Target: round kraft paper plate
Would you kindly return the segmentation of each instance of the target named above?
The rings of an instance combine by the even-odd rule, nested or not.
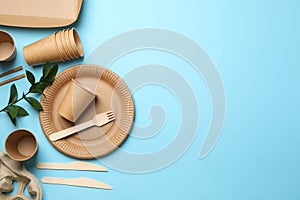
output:
[[[69,156],[82,159],[89,159],[101,157],[110,153],[119,147],[127,137],[131,129],[134,118],[134,106],[130,91],[123,80],[117,75],[109,69],[95,65],[78,65],[67,69],[58,74],[53,84],[45,89],[44,94],[41,99],[41,103],[44,109],[40,114],[40,122],[45,135],[54,147],[63,153]],[[95,101],[93,101],[76,122],[75,124],[70,122],[63,118],[58,113],[58,109],[68,88],[69,82],[74,79],[85,85],[95,92],[96,96]],[[97,114],[109,111],[112,109],[117,119],[101,127],[94,126],[66,138],[53,142],[49,140],[49,136],[54,133],[82,123],[91,120]]]

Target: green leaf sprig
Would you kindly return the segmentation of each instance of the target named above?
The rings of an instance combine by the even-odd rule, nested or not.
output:
[[[23,107],[16,105],[16,104],[22,100],[26,100],[32,107],[38,111],[42,111],[43,109],[42,105],[40,103],[36,98],[28,96],[31,94],[39,94],[44,95],[43,93],[46,87],[52,85],[55,79],[56,75],[58,71],[58,64],[52,65],[50,63],[46,63],[43,68],[43,74],[39,81],[38,80],[37,82],[35,77],[31,72],[26,70],[26,75],[27,79],[31,85],[30,89],[25,94],[23,91],[23,94],[20,98],[15,84],[12,85],[10,89],[10,95],[9,100],[7,106],[0,110],[0,112],[6,112],[10,119],[13,124],[16,125],[16,121],[17,117],[28,116],[29,114]]]

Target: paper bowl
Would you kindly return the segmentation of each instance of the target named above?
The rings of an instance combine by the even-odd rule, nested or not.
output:
[[[30,131],[23,129],[18,129],[20,130],[16,130],[11,133],[10,133],[5,142],[5,148],[8,155],[8,156],[17,161],[25,161],[33,157],[37,151],[38,149],[38,143],[35,137]]]
[[[0,30],[0,62],[4,62],[11,61],[16,57],[16,48],[13,37],[8,33],[4,31]]]

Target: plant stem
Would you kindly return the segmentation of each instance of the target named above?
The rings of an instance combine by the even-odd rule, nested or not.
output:
[[[7,106],[0,110],[0,112],[1,112],[5,111],[8,107],[9,106],[15,104],[24,99],[24,97],[25,97],[31,92],[29,91],[25,94],[21,96],[23,97],[21,97],[13,103],[8,104]]]

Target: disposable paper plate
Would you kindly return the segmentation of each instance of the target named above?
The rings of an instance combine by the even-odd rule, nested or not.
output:
[[[0,0],[0,25],[13,26],[22,27],[43,28],[60,27],[69,25],[73,23],[77,20],[81,8],[82,0]]]
[[[78,65],[67,69],[58,74],[52,86],[47,87],[41,100],[44,110],[40,114],[40,120],[45,136],[49,139],[50,135],[75,125],[64,119],[57,113],[60,105],[72,79],[76,79],[81,83],[87,86],[97,94],[96,102],[90,105],[77,121],[76,125],[91,120],[97,114],[111,110],[115,113],[116,120],[102,127],[93,127],[58,141],[54,142],[49,140],[54,147],[63,153],[69,156],[82,159],[90,159],[104,156],[115,150],[124,142],[128,135],[133,124],[134,114],[134,106],[131,94],[124,81],[116,74],[109,69],[94,65]]]

